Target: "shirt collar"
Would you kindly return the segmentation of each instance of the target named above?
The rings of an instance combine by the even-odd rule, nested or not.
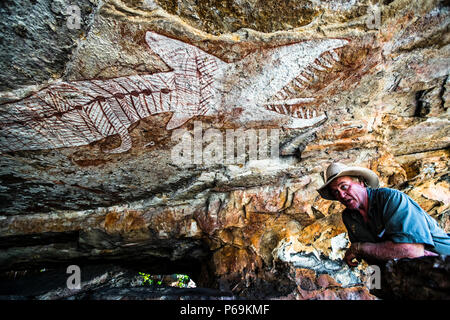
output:
[[[368,215],[371,216],[372,216],[372,211],[371,213],[372,206],[371,206],[373,195],[373,189],[368,187],[366,187],[368,198]]]

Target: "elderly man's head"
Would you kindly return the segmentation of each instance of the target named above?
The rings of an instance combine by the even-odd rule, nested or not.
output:
[[[355,176],[342,176],[335,179],[329,184],[328,189],[331,195],[337,200],[349,209],[353,210],[363,207],[367,200],[367,192],[365,188],[365,184],[363,179]]]
[[[350,181],[370,188],[379,188],[379,179],[375,172],[366,168],[354,166],[348,166],[341,163],[337,162],[329,165],[324,175],[325,182],[317,191],[324,199],[331,200],[339,200],[334,194],[340,191],[341,193],[341,202],[351,205],[350,196],[344,196],[346,186],[343,185],[342,188],[338,188],[337,179],[343,177],[349,177]],[[332,193],[330,187],[331,183],[333,183],[334,192]],[[367,193],[366,189],[360,191]]]

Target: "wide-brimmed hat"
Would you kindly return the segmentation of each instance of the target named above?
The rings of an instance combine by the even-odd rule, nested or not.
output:
[[[367,186],[373,188],[378,188],[379,184],[379,180],[377,175],[373,171],[363,167],[352,166],[348,166],[344,164],[340,163],[333,163],[328,166],[326,171],[325,178],[325,184],[317,190],[322,197],[328,200],[336,200],[334,196],[329,192],[328,185],[334,180],[339,177],[346,176],[354,176],[363,178]]]

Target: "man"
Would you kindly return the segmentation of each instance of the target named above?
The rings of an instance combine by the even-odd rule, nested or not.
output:
[[[340,163],[333,163],[326,169],[326,182],[318,191],[323,198],[330,200],[337,200],[346,207],[342,214],[343,221],[347,229],[351,245],[345,254],[344,259],[349,266],[353,267],[359,265],[356,260],[363,258],[369,262],[383,261],[395,258],[413,258],[427,255],[450,254],[450,237],[438,226],[437,222],[424,211],[417,203],[404,193],[397,190],[386,188],[378,188],[379,184],[378,176],[371,170],[360,167],[350,167]]]

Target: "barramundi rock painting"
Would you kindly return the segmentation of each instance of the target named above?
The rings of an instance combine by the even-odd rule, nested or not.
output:
[[[245,77],[245,68],[261,56],[250,54],[237,62],[229,63],[190,44],[148,30],[145,37],[148,47],[161,58],[172,70],[167,72],[121,77],[104,80],[93,79],[77,81],[59,81],[20,100],[0,105],[0,152],[23,150],[41,150],[86,145],[118,133],[121,139],[121,145],[107,153],[124,153],[133,146],[128,128],[138,121],[155,114],[171,112],[172,116],[166,126],[167,131],[177,128],[196,116],[213,116],[238,107],[244,110],[241,116],[247,121],[281,121],[283,128],[303,128],[312,126],[326,119],[326,115],[314,107],[314,96],[298,96],[298,89],[314,80],[316,73],[324,72],[340,59],[336,51],[350,43],[345,39],[314,39],[267,49],[258,65],[258,74]],[[231,86],[229,79],[237,79]]]

